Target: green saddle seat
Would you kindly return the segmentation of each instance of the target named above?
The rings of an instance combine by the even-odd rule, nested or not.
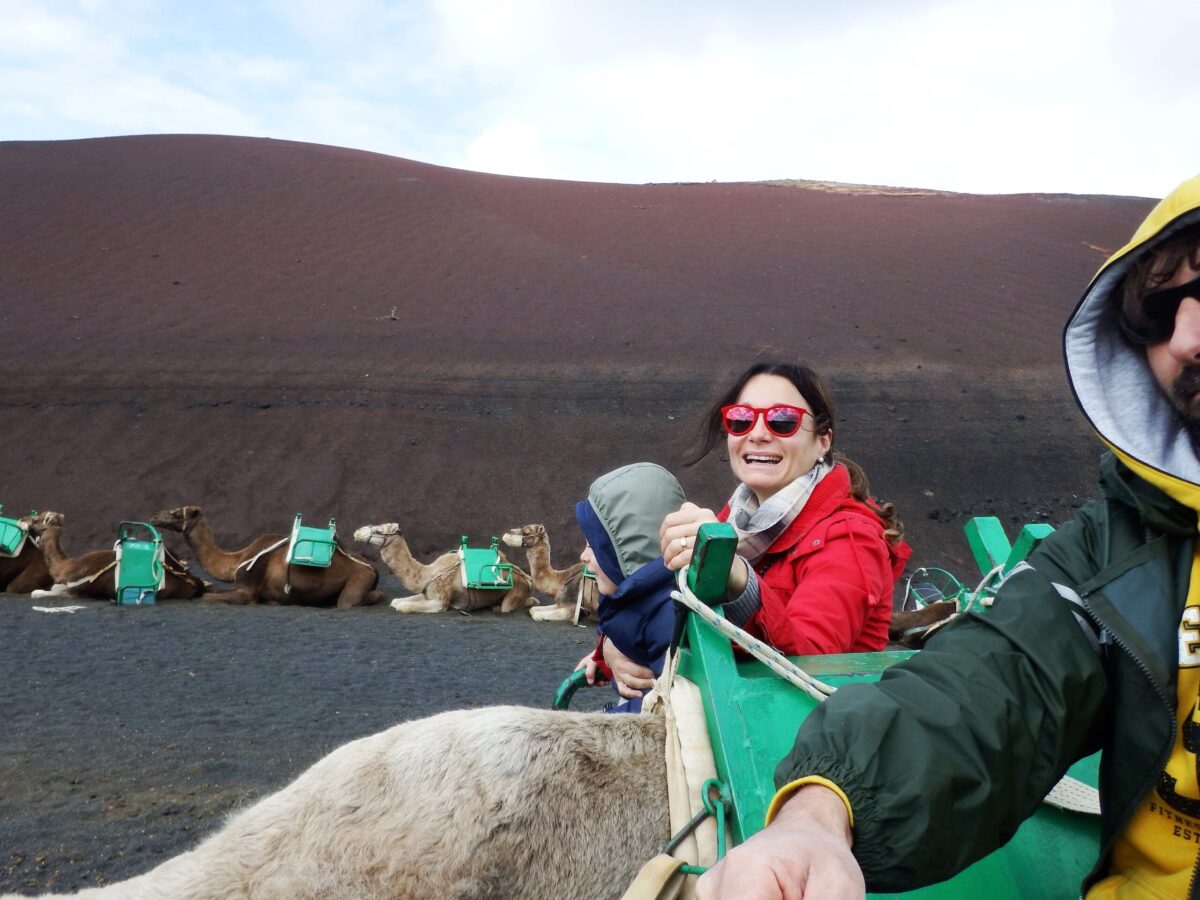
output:
[[[331,517],[328,526],[324,528],[303,525],[301,515],[297,513],[288,545],[287,560],[288,565],[300,565],[316,567],[328,567],[331,563],[336,547],[336,528],[335,519]]]
[[[471,548],[467,546],[468,537],[463,534],[458,552],[462,582],[467,589],[484,590],[507,590],[513,587],[513,565],[502,562],[496,536],[492,536],[490,548]]]
[[[14,557],[20,552],[27,537],[27,532],[21,528],[17,520],[0,516],[0,556]]]
[[[115,601],[117,605],[155,605],[157,591],[165,581],[165,552],[159,532],[151,524],[140,522],[121,522],[118,529],[118,538],[114,546],[116,561],[116,584]]]

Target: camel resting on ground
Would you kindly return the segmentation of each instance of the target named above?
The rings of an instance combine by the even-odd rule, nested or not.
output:
[[[600,593],[593,578],[583,579],[584,563],[578,562],[564,570],[554,569],[551,563],[550,545],[545,525],[532,524],[507,531],[501,538],[507,546],[525,548],[529,564],[529,570],[535,590],[554,599],[554,606],[535,606],[530,609],[530,617],[540,621],[574,621],[577,607],[581,618],[588,616],[595,618]],[[579,595],[582,581],[582,597]]]
[[[346,550],[338,540],[330,565],[325,567],[287,564],[288,538],[281,534],[262,535],[240,550],[228,552],[217,546],[207,521],[199,507],[186,506],[158,513],[150,522],[156,526],[181,533],[192,548],[205,571],[223,581],[234,582],[232,590],[205,594],[206,601],[246,605],[262,602],[292,605],[351,607],[377,604],[387,598],[377,589],[378,573],[369,561]]]
[[[235,551],[225,551],[217,545],[209,524],[201,508],[197,506],[185,506],[161,511],[150,519],[150,524],[162,529],[180,533],[195,554],[197,561],[206,573],[219,581],[234,582],[237,566],[286,537],[282,534],[268,533],[255,538],[247,546]]]
[[[27,532],[27,536],[15,556],[0,556],[0,593],[28,594],[35,590],[47,590],[54,584],[38,539],[28,534],[28,527],[33,517],[27,516],[18,520],[18,526]]]
[[[31,596],[66,596],[82,599],[114,599],[116,595],[116,553],[112,549],[91,551],[74,558],[67,556],[61,546],[61,531],[65,518],[61,513],[47,511],[35,516],[25,517],[21,521],[26,524],[30,533],[38,538],[53,584],[49,590],[34,590]],[[165,582],[157,592],[157,599],[188,599],[203,596],[206,586],[203,580],[188,571],[185,563],[166,550],[164,559]]]
[[[458,555],[453,551],[443,554],[429,564],[422,564],[413,557],[401,530],[396,523],[362,526],[353,534],[356,541],[376,545],[384,562],[397,577],[405,589],[415,592],[410,596],[393,599],[391,606],[402,613],[438,613],[451,608],[467,611],[498,606],[501,613],[537,605],[537,600],[531,595],[531,577],[517,566],[513,570],[513,586],[508,590],[472,590],[463,584]],[[502,552],[500,562],[507,562]]]
[[[346,744],[319,761],[287,787],[232,817],[223,829],[196,847],[129,881],[80,892],[76,897],[213,900],[230,897],[355,898],[440,897],[617,899],[669,835],[663,718],[652,715],[587,714],[502,706],[450,712],[409,722]]]

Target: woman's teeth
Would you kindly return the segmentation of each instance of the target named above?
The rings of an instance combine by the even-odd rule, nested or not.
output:
[[[754,464],[764,464],[773,465],[781,462],[781,457],[773,456],[748,454],[743,457],[747,463]]]

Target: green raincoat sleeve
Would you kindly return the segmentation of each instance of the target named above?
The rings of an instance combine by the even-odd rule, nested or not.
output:
[[[969,614],[952,623],[909,660],[888,670],[878,683],[845,686],[809,716],[800,729],[793,750],[776,768],[776,783],[781,786],[806,775],[822,775],[840,786],[850,799],[855,815],[855,852],[871,891],[902,891],[946,879],[1008,841],[1072,762],[1099,749],[1108,701],[1103,665],[1090,638],[1052,582],[1074,587],[1099,568],[1096,517],[1104,512],[1102,503],[1083,508],[1074,520],[1047,539],[1030,560],[1032,567],[1016,573],[1003,586],[992,609],[984,614]]]

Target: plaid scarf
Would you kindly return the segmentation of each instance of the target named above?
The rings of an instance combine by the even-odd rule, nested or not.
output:
[[[756,563],[801,512],[815,487],[833,469],[833,462],[821,459],[808,471],[760,504],[751,489],[744,484],[739,484],[729,502],[729,515],[727,521],[734,526],[739,538],[738,553],[752,564]]]

